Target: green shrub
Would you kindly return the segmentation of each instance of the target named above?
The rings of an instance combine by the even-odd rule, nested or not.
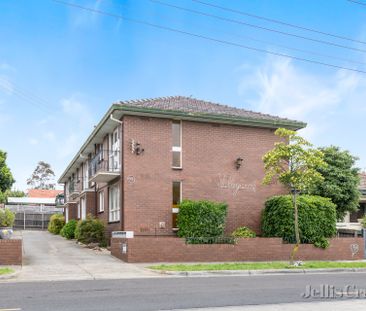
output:
[[[299,217],[299,222],[300,238],[302,243],[314,243],[315,246],[322,247],[329,245],[329,243],[325,243],[324,239],[333,237],[336,233],[336,206],[327,198],[316,196],[306,195],[302,195],[297,198]],[[262,216],[262,235],[265,237],[281,237],[285,241],[291,243],[295,243],[294,216],[294,211],[291,196],[287,195],[285,196],[276,196],[271,198],[266,201],[264,210]]]
[[[48,225],[48,231],[54,234],[60,234],[61,229],[64,227],[65,223],[65,219],[63,215],[59,214],[55,214],[51,216],[50,221]]]
[[[231,235],[232,237],[241,238],[252,238],[256,237],[256,233],[252,230],[244,226],[242,227],[238,227],[240,228],[235,229]]]
[[[77,221],[73,219],[71,220],[69,220],[61,230],[60,233],[61,236],[66,238],[67,239],[74,239],[75,235],[75,230],[77,225]]]
[[[366,216],[364,216],[361,221],[362,227],[366,229]]]
[[[197,201],[185,200],[181,202],[177,219],[177,224],[179,229],[178,234],[179,237],[213,237],[222,236],[224,232],[227,209],[227,204],[208,201]]]
[[[101,246],[106,246],[105,229],[105,225],[100,220],[93,217],[89,215],[86,220],[82,220],[78,222],[76,227],[75,234],[75,238],[80,242],[86,244],[93,243],[97,243]]]
[[[0,209],[0,227],[12,227],[14,223],[15,219],[15,213],[6,208],[4,209]]]

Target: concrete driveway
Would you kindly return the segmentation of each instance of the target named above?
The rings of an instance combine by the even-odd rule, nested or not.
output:
[[[107,251],[98,251],[85,248],[79,245],[74,241],[70,241],[58,236],[53,235],[46,231],[22,231],[23,239],[23,266],[16,279],[19,281],[46,281],[69,280],[119,279],[124,278],[134,278],[157,277],[157,275],[146,270],[141,266],[125,263],[114,257]]]

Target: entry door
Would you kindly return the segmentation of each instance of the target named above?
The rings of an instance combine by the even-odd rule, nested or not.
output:
[[[86,219],[86,203],[85,198],[82,198],[81,201],[81,219],[84,220]]]
[[[119,171],[120,169],[120,155],[119,150],[120,152],[120,138],[119,127],[117,127],[113,132],[111,136],[110,137],[110,144],[111,148],[110,152],[109,163],[110,171]]]

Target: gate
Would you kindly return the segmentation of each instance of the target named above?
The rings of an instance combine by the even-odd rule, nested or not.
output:
[[[13,225],[14,229],[27,230],[35,229],[38,230],[47,230],[48,226],[51,216],[55,214],[62,214],[63,210],[59,208],[51,207],[41,207],[33,208],[29,206],[9,206],[11,205],[5,206],[15,213],[15,221]]]

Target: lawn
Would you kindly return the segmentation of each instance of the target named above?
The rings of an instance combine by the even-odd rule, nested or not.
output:
[[[336,268],[366,268],[366,262],[356,262],[334,261],[309,261],[304,263],[304,265],[295,267],[296,266],[290,266],[288,262],[264,262],[242,263],[221,263],[205,264],[166,264],[151,266],[149,268],[154,270],[169,271],[197,271],[240,270],[250,270],[273,269],[314,269],[327,268],[331,269]]]
[[[9,268],[0,268],[0,275],[2,275],[9,274],[14,272],[14,270]]]

